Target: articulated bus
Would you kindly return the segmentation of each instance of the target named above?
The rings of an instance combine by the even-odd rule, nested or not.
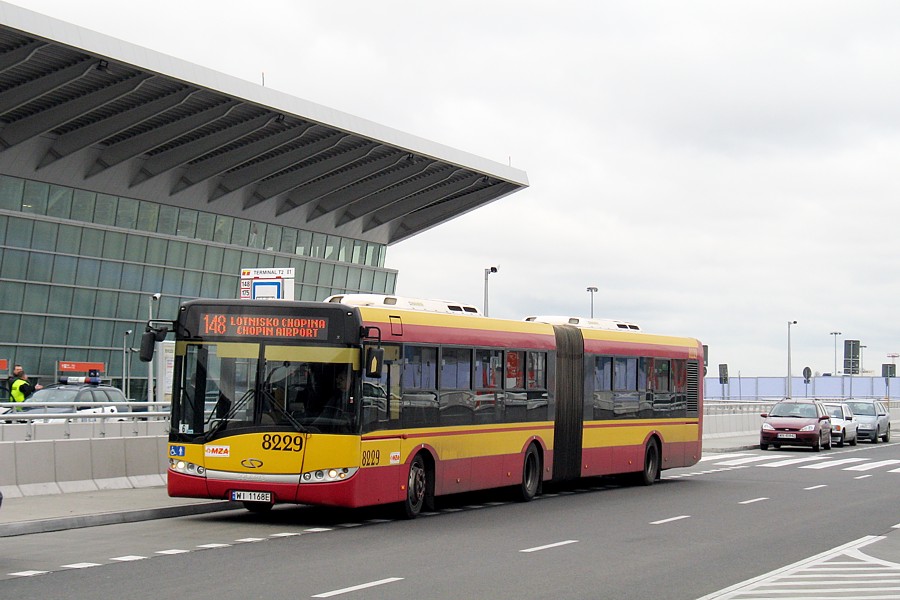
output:
[[[263,512],[279,502],[354,507],[395,503],[408,518],[433,508],[436,496],[507,486],[524,502],[540,494],[544,483],[626,473],[638,483],[651,485],[663,469],[694,465],[701,455],[703,347],[696,339],[649,334],[626,322],[533,317],[520,321],[484,317],[469,305],[361,294],[331,297],[324,302],[195,300],[183,303],[175,322],[151,321],[142,341],[142,359],[151,360],[154,344],[173,330],[176,341],[167,483],[169,495],[242,501],[248,510]]]

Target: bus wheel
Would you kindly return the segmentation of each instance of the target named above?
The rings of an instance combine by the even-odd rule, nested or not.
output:
[[[638,482],[642,485],[648,486],[653,484],[655,480],[660,477],[660,454],[656,440],[651,440],[647,445],[645,451],[644,469],[638,475]]]
[[[252,502],[245,501],[243,504],[244,508],[253,513],[258,514],[264,514],[269,512],[273,508],[273,504],[264,502]]]
[[[426,469],[425,463],[421,455],[416,455],[411,463],[408,478],[406,498],[403,503],[404,515],[407,519],[412,519],[418,516],[425,504],[428,487],[428,473]]]
[[[531,501],[539,492],[541,485],[542,467],[540,455],[534,445],[531,444],[525,454],[523,465],[522,481],[518,489],[517,499],[526,502]]]

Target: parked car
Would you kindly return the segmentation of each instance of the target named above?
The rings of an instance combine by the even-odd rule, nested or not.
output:
[[[862,440],[869,440],[876,444],[879,439],[886,442],[890,441],[890,413],[882,402],[873,400],[853,400],[847,402],[853,411],[858,425],[858,437]]]
[[[17,414],[27,413],[34,414],[59,414],[77,412],[83,414],[113,414],[119,412],[120,408],[110,403],[119,402],[128,402],[120,389],[107,385],[90,382],[52,384],[36,391],[21,404],[21,409],[15,409]],[[74,402],[97,403],[99,406],[74,408],[70,406],[37,406],[38,404],[55,403],[71,403]],[[126,417],[109,417],[109,421],[126,421]],[[37,421],[51,422],[60,421],[56,419],[42,419]],[[121,409],[127,412],[127,408]]]
[[[776,404],[769,413],[762,413],[763,421],[760,434],[760,448],[765,451],[771,445],[778,449],[781,445],[793,446],[807,446],[818,452],[821,448],[832,449],[831,428],[829,415],[821,402],[812,400],[786,400]]]
[[[836,443],[839,447],[843,447],[846,442],[853,446],[857,445],[858,437],[858,423],[854,416],[852,409],[847,403],[835,403],[825,402],[824,405],[830,416],[832,427],[831,434],[833,443]]]

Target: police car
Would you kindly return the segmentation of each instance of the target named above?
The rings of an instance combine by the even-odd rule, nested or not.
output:
[[[112,414],[129,411],[128,407],[117,407],[113,403],[128,402],[121,390],[109,385],[102,384],[100,377],[61,377],[58,384],[50,385],[36,391],[15,409],[16,414],[70,414],[76,412],[80,414]],[[108,417],[106,421],[127,421],[127,417]],[[61,419],[30,419],[36,422],[57,422]],[[91,406],[72,406],[72,403],[91,403]],[[95,421],[100,419],[79,418],[78,421]],[[60,406],[47,406],[56,403],[65,404]]]

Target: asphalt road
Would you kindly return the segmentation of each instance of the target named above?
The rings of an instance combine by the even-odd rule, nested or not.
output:
[[[751,451],[706,456],[695,468],[665,471],[662,481],[651,487],[632,487],[608,478],[550,491],[530,504],[515,503],[503,493],[468,495],[443,501],[438,512],[412,521],[397,520],[387,510],[343,511],[306,507],[279,507],[265,517],[237,511],[30,535],[0,540],[0,597],[88,599],[128,597],[134,600],[183,597],[192,599],[333,597],[374,599],[543,598],[688,599],[721,597],[716,592],[869,536],[888,535],[900,521],[897,498],[900,470],[900,444],[894,442],[813,453],[807,450]],[[869,584],[859,579],[852,584],[862,588]]]

